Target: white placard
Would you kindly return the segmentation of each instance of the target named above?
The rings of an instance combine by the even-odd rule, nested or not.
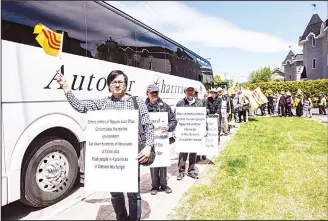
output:
[[[221,116],[223,117],[227,117],[227,109],[221,109]]]
[[[139,115],[138,110],[107,110],[105,111],[92,111],[87,113],[86,144],[85,167],[85,188],[87,191],[106,192],[138,192],[138,163],[137,159],[138,155],[138,125]]]
[[[213,156],[217,156],[219,151],[218,138],[219,140],[218,131],[218,118],[216,117],[210,117],[212,118],[207,118],[207,127],[206,146],[204,152],[200,152],[197,154],[202,155]]]
[[[149,115],[152,122],[154,126],[154,147],[156,152],[156,156],[154,162],[149,166],[152,167],[169,167],[170,165],[170,156],[169,133],[167,132],[162,132],[161,128],[168,125],[168,113],[166,112],[150,112]]]
[[[176,137],[176,152],[181,152],[196,153],[201,150],[205,148],[206,142],[205,135],[206,137],[206,107],[176,107],[176,118],[178,122],[175,133]]]

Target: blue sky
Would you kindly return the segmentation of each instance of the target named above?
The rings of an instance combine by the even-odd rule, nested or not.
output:
[[[289,50],[288,46],[292,44],[292,49],[296,52],[301,52],[301,50],[297,45],[299,36],[302,35],[314,11],[311,4],[317,4],[316,11],[323,21],[327,19],[328,7],[327,1],[297,1],[289,2],[281,1],[275,2],[271,1],[263,2],[198,1],[180,2],[146,2],[142,1],[118,2],[109,1],[109,3],[164,34],[205,58],[211,58],[210,61],[215,74],[219,74],[226,73],[226,78],[239,78],[239,81],[245,81],[251,71],[263,66],[268,66],[275,67],[280,66]]]

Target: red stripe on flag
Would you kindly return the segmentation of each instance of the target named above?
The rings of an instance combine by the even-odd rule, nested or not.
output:
[[[55,43],[60,45],[61,42],[59,42],[61,41],[56,38],[57,37],[56,33],[55,33],[52,31],[50,31],[54,44]]]
[[[46,30],[51,41],[52,45],[57,46],[61,47],[60,46],[60,42],[58,43],[56,43],[54,39],[54,34],[53,36],[54,33],[52,31]]]
[[[55,50],[59,50],[60,49],[60,45],[57,45],[57,43],[54,47],[52,44],[51,39],[47,32],[44,30],[42,30],[42,31],[46,38],[47,38],[49,47]]]

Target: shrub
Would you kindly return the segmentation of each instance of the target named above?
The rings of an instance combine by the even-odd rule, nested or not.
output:
[[[251,83],[245,85],[247,86],[252,90],[257,89],[255,88],[260,87],[263,93],[270,89],[275,93],[283,91],[287,92],[288,91],[292,92],[293,97],[297,94],[297,90],[300,89],[304,93],[308,93],[313,101],[313,105],[317,108],[319,102],[318,98],[318,94],[321,93],[325,94],[327,97],[328,93],[328,79],[318,79],[318,80],[296,81],[271,82]]]

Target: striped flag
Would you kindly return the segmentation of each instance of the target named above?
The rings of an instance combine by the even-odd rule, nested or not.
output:
[[[260,88],[261,87],[257,87],[253,92],[252,94],[257,103],[260,105],[264,104],[268,102],[267,98],[262,92]]]
[[[242,91],[245,96],[247,96],[247,97],[249,100],[251,108],[254,109],[258,107],[259,106],[254,97],[253,98],[253,93],[252,91],[247,89],[243,89]]]
[[[247,96],[250,102],[251,107],[254,109],[254,108],[258,108],[259,106],[268,102],[267,97],[264,95],[259,87],[258,87],[253,91],[252,91],[248,89],[243,89],[243,93]]]
[[[34,29],[34,30],[33,34],[38,34],[36,38],[35,38],[38,43],[42,47],[46,54],[57,57],[60,53],[62,50],[63,34],[56,33],[45,26],[41,24],[37,24]]]

